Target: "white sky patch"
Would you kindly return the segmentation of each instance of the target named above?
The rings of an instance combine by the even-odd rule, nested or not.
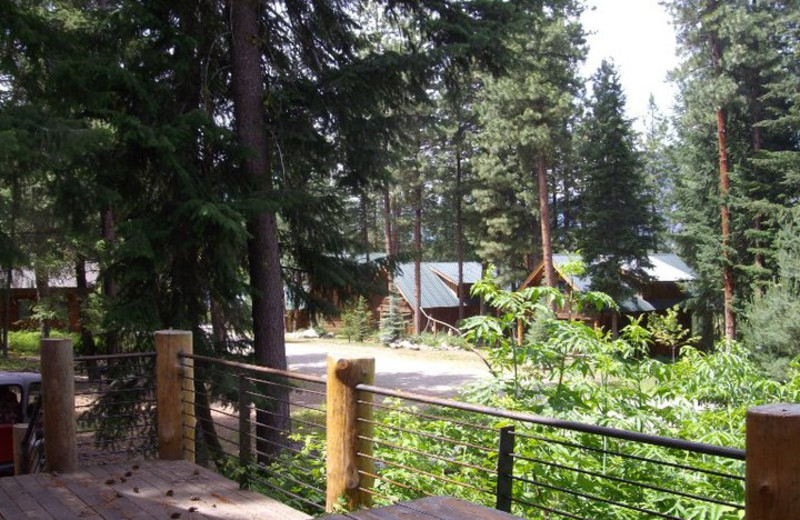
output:
[[[651,92],[661,112],[665,114],[671,113],[677,88],[667,82],[667,73],[677,66],[675,35],[668,13],[656,0],[586,0],[587,9],[582,17],[589,47],[589,54],[582,71],[584,77],[588,78],[595,73],[602,60],[611,58],[616,65],[626,97],[627,116],[637,120],[634,126],[639,131],[643,130],[642,120],[647,112],[648,100]]]

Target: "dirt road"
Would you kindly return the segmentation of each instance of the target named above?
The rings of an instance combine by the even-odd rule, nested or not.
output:
[[[487,368],[475,354],[461,351],[397,350],[386,347],[372,346],[323,339],[307,340],[287,339],[286,350],[290,370],[325,376],[327,356],[356,358],[363,357],[375,357],[376,369],[375,385],[389,388],[405,390],[442,397],[449,397],[454,395],[466,384],[485,378],[491,377]]]

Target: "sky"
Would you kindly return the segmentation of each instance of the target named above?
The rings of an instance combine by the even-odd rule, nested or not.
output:
[[[588,78],[596,71],[603,59],[611,58],[616,65],[627,100],[627,116],[638,119],[634,126],[639,132],[643,130],[642,120],[647,111],[649,97],[652,92],[659,109],[665,114],[670,113],[676,90],[666,79],[667,73],[678,65],[675,44],[675,35],[668,13],[656,0],[587,0],[587,10],[581,19],[588,34],[589,55],[581,73]]]

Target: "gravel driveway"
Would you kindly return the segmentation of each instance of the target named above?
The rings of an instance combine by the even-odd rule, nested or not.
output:
[[[289,369],[297,372],[325,376],[328,355],[340,358],[375,358],[376,370],[375,385],[442,397],[452,397],[466,384],[482,379],[491,377],[487,368],[475,354],[462,351],[403,350],[323,339],[296,340],[287,338],[286,346]]]

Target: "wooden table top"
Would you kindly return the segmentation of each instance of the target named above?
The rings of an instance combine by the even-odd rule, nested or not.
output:
[[[435,496],[389,506],[324,517],[324,520],[468,520],[472,519],[481,520],[520,520],[519,517],[513,516],[507,513],[451,497]]]

